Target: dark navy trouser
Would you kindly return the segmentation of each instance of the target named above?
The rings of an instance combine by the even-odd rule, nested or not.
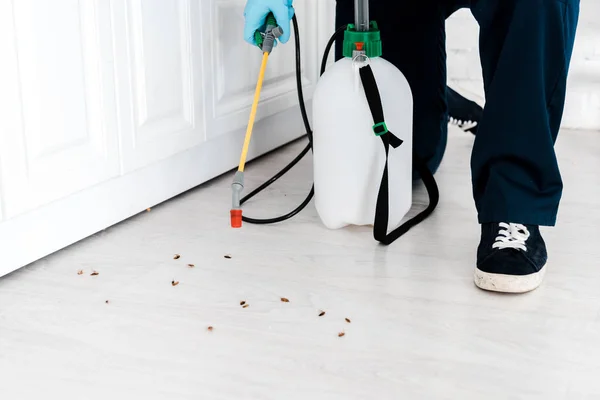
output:
[[[471,159],[473,194],[480,222],[507,222],[551,226],[555,224],[563,186],[554,149],[562,117],[568,72],[579,14],[579,0],[370,0],[370,19],[378,22],[383,42],[383,57],[401,70],[410,83],[414,99],[414,125],[413,138],[415,150],[427,163],[434,173],[441,162],[447,142],[445,19],[459,8],[469,7],[480,26],[480,54],[486,100],[482,119],[479,124]],[[354,22],[354,0],[337,0],[336,26]],[[336,47],[336,59],[341,58],[341,42]]]

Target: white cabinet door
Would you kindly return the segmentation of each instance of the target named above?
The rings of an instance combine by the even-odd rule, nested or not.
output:
[[[112,63],[112,41],[109,3],[104,0],[64,0],[58,1],[36,0],[0,0],[0,166],[5,217],[10,218],[104,181],[119,174],[119,152],[116,125],[114,82]]]
[[[198,145],[204,141],[202,106],[202,40],[200,26],[201,11],[200,2],[196,0],[112,0],[116,53],[116,68],[117,72],[122,154],[124,174]]]

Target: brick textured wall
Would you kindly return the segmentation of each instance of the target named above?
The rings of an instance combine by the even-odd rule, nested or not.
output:
[[[581,0],[581,13],[569,78],[567,100],[563,122],[563,127],[567,128],[600,130],[600,0]],[[483,103],[483,88],[478,50],[478,25],[468,10],[461,10],[453,15],[447,22],[448,77],[450,85],[460,92]]]

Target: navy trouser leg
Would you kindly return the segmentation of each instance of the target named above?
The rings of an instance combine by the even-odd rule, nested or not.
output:
[[[413,116],[413,143],[416,153],[427,162],[431,171],[435,172],[440,164],[446,147],[448,122],[446,96],[446,77],[445,20],[447,11],[443,1],[433,0],[370,0],[370,19],[376,21],[380,28],[383,47],[382,57],[396,66],[406,77],[411,87],[414,105]],[[354,22],[354,0],[337,0],[336,21],[337,27]],[[336,43],[336,60],[342,57],[341,40]]]
[[[480,50],[486,98],[486,103],[475,140],[471,161],[473,192],[480,223],[501,221],[537,225],[551,226],[555,224],[563,186],[554,148],[560,126],[565,98],[567,74],[571,57],[579,12],[579,0],[472,0],[471,9],[480,26]]]

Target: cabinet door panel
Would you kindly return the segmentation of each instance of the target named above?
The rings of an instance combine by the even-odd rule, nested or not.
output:
[[[6,216],[10,217],[58,199],[111,178],[119,173],[118,137],[116,131],[116,117],[109,4],[101,0],[92,1],[60,0],[55,1],[31,0],[1,0],[0,5],[0,53],[3,59],[0,68],[0,158]]]
[[[117,71],[120,84],[121,116],[123,163],[125,173],[141,167],[203,143],[201,91],[202,72],[200,63],[201,55],[201,38],[199,34],[199,2],[190,0],[120,0],[113,1],[116,36],[122,39],[117,44]]]

